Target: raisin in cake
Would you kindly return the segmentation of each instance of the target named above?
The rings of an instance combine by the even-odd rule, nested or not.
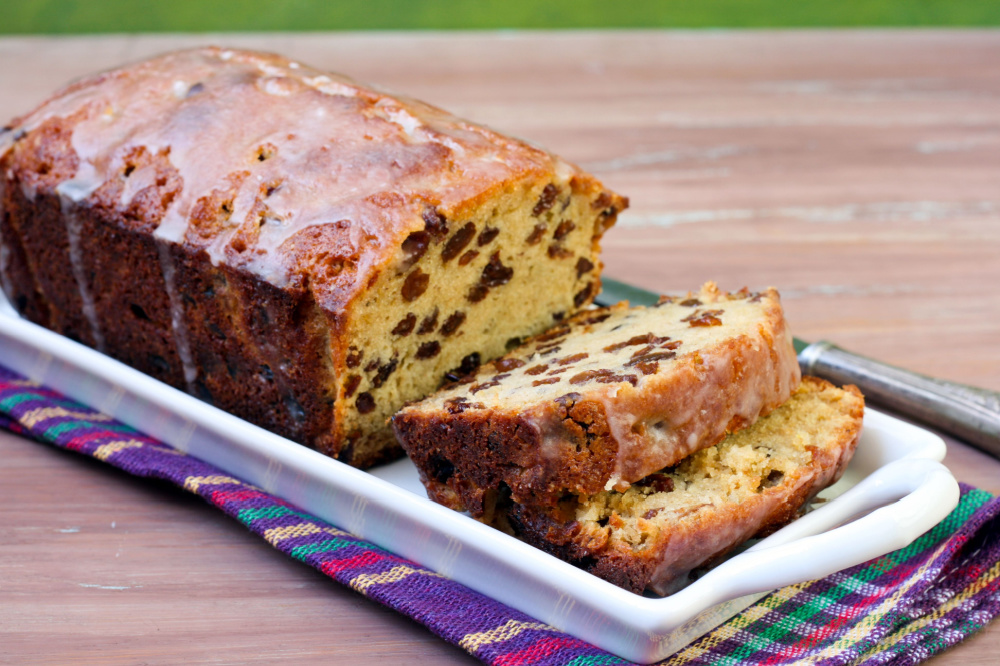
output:
[[[638,593],[647,589],[665,595],[687,582],[687,573],[712,561],[752,536],[764,536],[791,521],[809,499],[840,477],[856,446],[862,425],[864,401],[855,387],[837,388],[822,380],[806,376],[799,388],[787,402],[751,426],[733,434],[715,446],[697,452],[674,466],[650,475],[623,492],[605,491],[586,497],[568,497],[556,507],[517,505],[506,496],[496,496],[484,518],[487,522],[619,586]]]
[[[505,352],[508,340],[536,334],[589,303],[599,289],[599,238],[627,203],[588,175],[546,152],[418,102],[391,96],[275,55],[211,48],[170,54],[81,80],[0,131],[0,274],[4,290],[21,314],[255,423],[361,467],[400,452],[385,421],[403,402],[429,394],[454,368],[468,368]]]
[[[393,417],[395,433],[418,469],[432,499],[479,517],[487,494],[510,490],[514,502],[554,505],[566,494],[588,495],[611,488],[620,490],[749,424],[788,399],[801,377],[777,291],[725,293],[709,282],[698,294],[662,299],[658,306],[630,308],[625,304],[582,312],[425,400],[406,407]]]

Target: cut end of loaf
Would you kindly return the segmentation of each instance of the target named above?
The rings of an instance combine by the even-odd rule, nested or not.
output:
[[[426,215],[424,227],[410,234],[395,261],[387,265],[368,294],[361,299],[349,326],[338,395],[345,405],[342,415],[349,455],[356,461],[367,459],[388,442],[396,442],[387,421],[402,405],[430,394],[446,382],[474,371],[480,364],[502,355],[526,338],[542,332],[590,304],[600,290],[599,240],[626,201],[602,190],[594,180],[575,175],[562,181],[521,183],[506,188],[488,202],[465,211],[434,211]]]

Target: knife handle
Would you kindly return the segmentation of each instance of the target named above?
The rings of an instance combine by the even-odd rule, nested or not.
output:
[[[908,371],[855,354],[826,341],[820,341],[810,345],[798,355],[802,373],[819,376],[841,384],[849,383],[857,385],[866,397],[903,414],[939,428],[963,439],[993,456],[1000,459],[1000,393],[929,377]]]

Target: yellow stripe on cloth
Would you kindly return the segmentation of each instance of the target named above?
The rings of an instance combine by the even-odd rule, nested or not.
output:
[[[362,593],[366,593],[366,590],[373,585],[394,583],[404,579],[414,574],[420,574],[426,576],[444,578],[441,575],[430,571],[412,568],[404,565],[394,567],[388,571],[377,574],[361,574],[350,581],[349,584],[352,588]]]
[[[313,523],[306,522],[294,525],[272,528],[265,531],[263,536],[270,544],[275,545],[279,542],[287,539],[301,537],[319,533],[329,534],[334,536],[347,537],[352,536],[348,532],[330,527],[321,527]]]
[[[30,428],[45,420],[61,417],[66,417],[86,420],[89,421],[108,421],[113,418],[105,414],[72,410],[69,410],[59,406],[51,406],[49,407],[43,407],[27,412],[18,419],[24,426]]]
[[[885,649],[886,645],[893,645],[906,635],[918,631],[927,625],[939,619],[967,601],[971,597],[978,593],[1000,575],[1000,561],[983,574],[960,594],[947,601],[931,613],[910,622],[904,625],[894,633],[885,637],[855,661],[861,662],[872,655]]]
[[[469,652],[474,654],[483,646],[512,639],[526,630],[532,630],[555,631],[555,628],[547,624],[536,622],[528,622],[513,620],[508,620],[505,624],[488,631],[468,634],[461,639],[459,646]]]
[[[184,488],[192,492],[197,492],[201,485],[216,485],[225,484],[248,485],[241,481],[232,477],[217,475],[212,475],[208,476],[195,476],[187,477],[184,482]]]
[[[313,523],[303,523],[299,524],[279,527],[269,529],[264,532],[264,537],[270,544],[274,545],[283,540],[315,534],[324,531],[319,526]]]
[[[122,440],[108,443],[100,446],[93,452],[93,456],[100,460],[105,461],[113,454],[125,449],[136,448],[142,448],[146,443],[133,439],[128,440]]]

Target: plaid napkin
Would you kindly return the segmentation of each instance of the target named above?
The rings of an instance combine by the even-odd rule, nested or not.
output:
[[[165,479],[203,497],[286,554],[307,563],[331,577],[427,626],[431,631],[487,663],[499,665],[593,666],[628,662],[339,529],[213,467],[146,436],[106,416],[0,367],[0,427],[93,457],[138,476]],[[779,589],[663,662],[670,665],[801,664],[916,664],[982,628],[1000,612],[1000,499],[964,485],[959,505],[943,522],[906,548],[823,579]]]

